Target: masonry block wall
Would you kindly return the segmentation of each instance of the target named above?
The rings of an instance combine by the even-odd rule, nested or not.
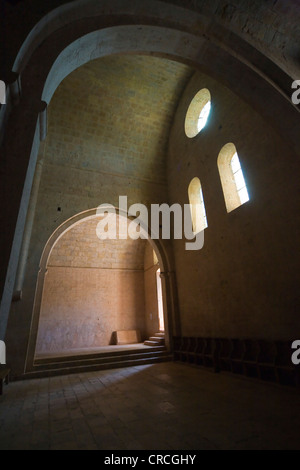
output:
[[[295,253],[299,238],[299,188],[298,165],[299,159],[283,136],[275,132],[267,122],[233,93],[210,78],[200,73],[196,73],[185,90],[176,114],[170,137],[168,161],[170,203],[188,204],[188,185],[194,177],[200,178],[206,210],[208,227],[205,231],[204,247],[199,251],[185,251],[184,240],[174,240],[174,245],[182,336],[241,337],[276,339],[295,339],[300,326],[298,294],[299,268]],[[227,214],[217,164],[217,158],[222,146],[231,141],[236,146],[250,195],[250,201]],[[209,89],[212,97],[212,110],[206,127],[194,139],[187,138],[184,131],[184,122],[187,109],[194,95],[204,87]]]
[[[128,272],[88,268],[58,268],[50,267],[46,280],[46,287],[43,299],[37,345],[35,354],[57,353],[74,349],[107,346],[114,343],[113,331],[140,329],[143,338],[146,338],[144,315],[144,291],[143,272],[136,271]]]
[[[76,70],[63,81],[57,90],[49,106],[48,136],[40,149],[39,158],[43,166],[37,201],[21,302],[12,304],[6,340],[13,357],[15,370],[23,371],[28,344],[36,343],[37,325],[32,317],[37,279],[43,250],[51,234],[64,222],[74,215],[105,203],[119,207],[119,196],[128,196],[128,206],[134,203],[142,203],[149,207],[150,203],[162,203],[167,201],[166,153],[171,124],[181,91],[191,76],[192,69],[182,64],[160,58],[124,55],[108,57],[93,61]],[[50,283],[54,272],[51,267],[48,278]],[[105,342],[110,337],[107,332]]]

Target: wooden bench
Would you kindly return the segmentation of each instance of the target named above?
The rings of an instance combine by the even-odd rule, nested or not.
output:
[[[4,380],[7,385],[9,382],[10,369],[6,365],[0,364],[0,395],[4,394],[3,393],[3,381],[4,383]]]
[[[251,377],[259,377],[258,364],[258,357],[260,353],[260,346],[258,340],[250,339],[246,339],[244,340],[245,346],[245,353],[243,359],[244,375]]]
[[[204,358],[203,360],[204,351],[206,344],[205,339],[200,337],[200,338],[197,339],[197,344],[195,352],[195,363],[200,366],[203,365],[204,365]]]
[[[211,338],[205,338],[205,345],[203,353],[203,365],[207,367],[212,367],[216,373],[218,371],[217,358],[217,354],[216,343],[215,339]]]
[[[231,340],[232,342],[232,347],[230,355],[230,360],[231,372],[241,374],[243,374],[243,360],[245,352],[245,346],[244,341],[240,339],[235,338]]]
[[[221,370],[230,371],[231,369],[231,364],[230,359],[233,347],[231,340],[227,338],[222,338],[218,340],[220,342],[219,355],[219,366]]]
[[[292,363],[291,356],[293,351],[291,348],[292,341],[276,341],[277,353],[275,363],[276,376],[277,380],[280,384],[286,385],[290,385],[299,387],[300,383],[300,366],[295,365]]]
[[[260,351],[258,357],[258,371],[260,379],[267,380],[276,381],[276,372],[275,365],[277,354],[277,350],[275,342],[271,341],[263,340],[259,340],[259,347]]]

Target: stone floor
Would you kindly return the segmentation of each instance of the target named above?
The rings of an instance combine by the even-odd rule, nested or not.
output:
[[[300,395],[298,390],[223,373],[215,374],[210,371],[178,363],[169,362],[151,365],[11,383],[4,387],[4,395],[0,397],[0,449],[75,449],[134,450],[139,449],[156,450],[249,449],[300,449]]]

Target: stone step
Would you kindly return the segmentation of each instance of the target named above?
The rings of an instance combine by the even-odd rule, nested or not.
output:
[[[166,352],[165,348],[161,347],[160,348],[154,347],[156,348],[152,348],[148,351],[143,350],[139,352],[128,352],[124,354],[112,354],[108,353],[105,355],[87,358],[82,356],[77,357],[59,358],[49,358],[49,360],[42,363],[35,363],[34,370],[54,370],[82,366],[88,366],[100,364],[102,365],[116,362],[121,363],[132,360],[145,359],[163,356]]]
[[[57,356],[58,357],[53,356],[36,358],[34,362],[35,366],[41,365],[45,365],[53,363],[65,363],[82,361],[100,359],[109,357],[113,357],[117,358],[130,355],[131,354],[151,353],[155,353],[161,351],[165,351],[165,347],[163,345],[159,345],[155,343],[154,347],[150,349],[140,348],[129,350],[128,349],[107,351],[102,352],[70,354],[71,355]]]
[[[150,340],[146,340],[144,343],[144,345],[151,346],[153,347],[159,345],[157,344],[161,344],[161,343],[152,339],[148,339]]]
[[[165,336],[164,332],[161,331],[156,333],[144,342],[144,345],[151,346],[164,345],[165,343]]]
[[[133,367],[135,366],[151,364],[163,362],[173,361],[173,355],[166,351],[160,354],[152,354],[152,357],[147,356],[143,358],[133,359],[135,358],[127,358],[123,361],[115,360],[108,362],[95,364],[85,365],[79,365],[71,367],[67,367],[54,369],[35,370],[31,372],[26,373],[20,377],[14,377],[14,380],[21,380],[54,376],[65,375],[95,371],[106,370],[118,368]]]
[[[149,338],[149,340],[155,342],[159,344],[164,344],[165,339],[161,337],[153,336]]]

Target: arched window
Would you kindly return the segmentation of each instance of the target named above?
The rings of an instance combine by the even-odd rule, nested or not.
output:
[[[190,206],[192,223],[193,231],[196,234],[208,227],[205,207],[201,185],[199,178],[195,177],[192,180],[189,185],[188,192]]]
[[[209,100],[204,106],[201,111],[198,118],[197,125],[198,132],[200,132],[205,126],[207,122],[211,107],[211,103]]]
[[[196,136],[205,126],[210,112],[211,106],[211,96],[209,90],[205,88],[203,88],[195,95],[190,104],[186,114],[185,123],[185,132],[187,137],[191,138]]]
[[[217,162],[222,186],[224,195],[227,212],[230,212],[249,200],[249,196],[243,174],[236,148],[233,143],[228,143],[220,151]]]

